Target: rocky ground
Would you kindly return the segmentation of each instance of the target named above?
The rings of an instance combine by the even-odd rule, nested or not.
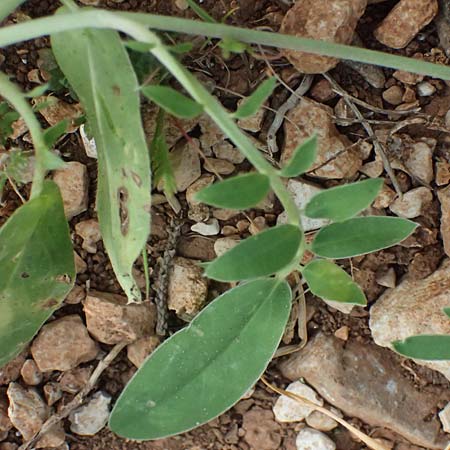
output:
[[[223,58],[218,48],[199,37],[184,62],[231,109],[274,70],[283,82],[259,115],[239,124],[274,165],[288,159],[298,141],[317,131],[319,138],[319,159],[310,173],[287,184],[299,207],[322,188],[369,177],[385,177],[385,186],[367,214],[407,217],[421,224],[416,233],[397,247],[342,262],[363,289],[370,303],[368,308],[327,304],[300,290],[296,279],[290,280],[298,293],[279,354],[295,353],[274,359],[265,375],[272,384],[289,389],[327,408],[379,442],[382,448],[400,450],[443,449],[450,440],[450,362],[421,363],[401,358],[388,348],[393,340],[421,333],[450,333],[450,323],[441,311],[450,301],[450,84],[436,79],[361,64],[338,62],[330,58],[255,48],[255,54]],[[148,443],[127,442],[111,434],[105,427],[112,404],[136,369],[164,338],[155,334],[156,302],[168,297],[170,334],[178,330],[228,285],[206,281],[197,263],[213,259],[244,238],[284,220],[280,205],[271,196],[249,213],[209,208],[192,200],[196,191],[220,178],[250,170],[249,164],[206,116],[194,121],[167,120],[166,129],[177,186],[177,202],[171,206],[156,188],[153,194],[152,229],[147,248],[150,259],[151,299],[140,305],[127,305],[105,253],[95,212],[96,148],[76,121],[83,108],[64,90],[52,93],[57,102],[39,111],[44,126],[53,125],[63,118],[73,119],[72,129],[56,145],[68,165],[51,175],[60,187],[71,228],[77,268],[77,282],[60,309],[43,328],[27,350],[0,371],[0,450],[16,450],[36,433],[49,418],[56,419],[73,400],[83,397],[66,419],[55,422],[34,447],[59,449],[232,450],[358,450],[368,448],[341,425],[316,411],[273,393],[260,383],[231,410],[206,425],[180,436]],[[447,64],[450,53],[450,2],[433,0],[368,1],[364,0],[298,0],[293,7],[289,0],[205,0],[201,5],[218,20],[233,9],[226,23],[255,28],[307,35]],[[49,79],[53,72],[46,38],[2,50],[0,67],[27,90]],[[161,2],[150,0],[83,0],[79,2],[120,9],[195,17],[183,0]],[[0,207],[1,225],[29,193],[29,174],[24,170],[22,183],[7,183]],[[30,0],[7,21],[14,22],[51,13],[58,5],[56,1]],[[12,147],[30,149],[30,139],[22,120],[18,120],[2,154]],[[144,103],[142,112],[148,140],[153,135],[155,109]],[[323,222],[304,218],[303,224],[310,237]],[[112,351],[118,354],[97,380],[97,370]],[[145,292],[143,261],[137,260],[135,274]],[[393,176],[388,175],[386,161],[390,162]],[[326,76],[303,74],[327,72]]]

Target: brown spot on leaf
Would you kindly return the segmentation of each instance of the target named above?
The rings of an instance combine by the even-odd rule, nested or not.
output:
[[[56,281],[59,282],[67,284],[70,284],[71,282],[71,277],[67,274],[63,274],[61,275],[57,275],[55,278]]]
[[[41,306],[44,310],[45,309],[53,308],[58,305],[58,301],[56,299],[52,298],[51,298],[44,301]]]
[[[128,192],[126,188],[122,186],[118,190],[119,212],[121,224],[121,232],[123,236],[127,235],[129,226],[129,215],[127,203],[128,203]]]
[[[136,173],[137,172],[131,171],[131,175],[133,180],[138,187],[141,187],[142,185],[142,181],[141,177]]]
[[[21,278],[25,279],[30,277],[30,275],[26,272],[22,272],[21,274]]]
[[[119,86],[115,85],[114,84],[112,88],[114,95],[120,96],[119,95],[121,94],[121,90]]]

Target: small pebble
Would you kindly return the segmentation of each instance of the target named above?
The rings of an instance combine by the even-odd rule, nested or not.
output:
[[[220,230],[220,226],[218,220],[216,219],[211,219],[207,222],[200,222],[195,224],[191,226],[191,230],[204,236],[211,236],[219,234]]]
[[[436,88],[430,83],[426,81],[425,81],[423,82],[422,82],[417,85],[417,89],[418,95],[424,97],[431,96],[436,92]]]
[[[31,386],[35,386],[41,383],[44,375],[40,371],[36,364],[34,360],[30,359],[27,359],[22,367],[21,371],[21,375],[23,379],[26,384]]]
[[[297,436],[296,441],[297,450],[335,450],[336,446],[334,442],[326,435],[320,431],[311,428],[305,427],[299,431]]]

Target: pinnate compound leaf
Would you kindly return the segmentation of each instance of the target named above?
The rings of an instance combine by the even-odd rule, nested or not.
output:
[[[236,209],[245,209],[256,206],[259,202],[263,200],[270,190],[270,183],[269,179],[266,175],[257,173],[249,173],[251,174],[239,175],[214,184],[203,189],[195,195],[195,199],[200,202],[214,206],[223,208]]]
[[[156,349],[131,380],[119,398],[112,412],[109,425],[112,431],[125,438],[143,440],[156,439],[184,432],[209,421],[234,405],[260,377],[273,355],[279,343],[289,316],[291,297],[290,288],[286,282],[272,279],[264,279],[249,282],[229,290],[215,300],[196,316],[189,326],[175,334]]]
[[[321,259],[311,261],[305,266],[302,273],[310,289],[313,294],[322,298],[328,300],[361,305],[366,305],[367,301],[362,290],[342,268],[332,262]]]
[[[262,83],[258,87],[251,95],[244,100],[238,108],[233,114],[234,118],[241,119],[249,117],[257,113],[256,112],[260,109],[263,104],[271,95],[276,86],[276,77],[272,77],[267,79]]]
[[[141,124],[139,90],[138,83],[127,53],[117,31],[84,29],[60,33],[52,36],[52,48],[59,65],[82,103],[86,112],[89,126],[96,143],[98,155],[98,172],[97,205],[100,226],[104,243],[117,278],[130,301],[141,301],[141,294],[132,274],[133,263],[140,254],[149,234],[150,222],[150,166],[148,150]]]
[[[17,209],[0,230],[0,368],[16,356],[34,336],[43,324],[60,305],[73,285],[75,277],[74,260],[68,225],[65,218],[61,196],[55,183],[46,180],[41,194]]]
[[[350,219],[344,222],[334,223],[323,228],[319,231],[314,240],[311,247],[312,251],[319,256],[327,258],[347,258],[365,254],[380,250],[391,246],[397,244],[409,236],[416,228],[417,224],[409,220],[395,217],[371,216]]]
[[[150,85],[142,88],[142,93],[153,102],[174,116],[180,118],[193,118],[199,115],[203,112],[203,107],[195,101],[187,97],[170,87],[158,85]]]
[[[407,338],[402,341],[394,341],[392,344],[395,350],[399,353],[407,357],[412,358],[426,360],[450,360],[450,335],[418,335]]]
[[[288,224],[278,226],[261,232],[243,241],[233,248],[207,265],[205,273],[207,277],[220,281],[235,281],[255,278],[270,275],[284,268],[293,261],[297,254],[303,237],[301,230],[296,226]]]
[[[295,150],[291,158],[285,167],[280,170],[280,175],[283,177],[295,177],[307,172],[314,162],[316,158],[317,154],[317,137],[318,136],[314,135],[309,138],[300,144]]]
[[[383,179],[380,178],[376,179],[369,179],[362,181],[331,188],[319,193],[312,198],[305,208],[305,215],[311,218],[322,218],[329,219],[333,221],[343,221],[351,218],[368,207],[377,196],[384,183]]]

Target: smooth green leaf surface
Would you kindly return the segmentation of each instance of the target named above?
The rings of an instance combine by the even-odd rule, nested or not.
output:
[[[450,308],[444,308],[444,312],[450,319]]]
[[[383,179],[380,178],[376,179],[369,179],[328,189],[315,195],[307,205],[305,209],[305,215],[311,218],[325,218],[334,221],[343,221],[353,217],[368,207],[377,196],[384,183]]]
[[[1,0],[0,5],[0,22],[4,19],[11,13],[19,6],[27,0]]]
[[[307,172],[314,162],[316,158],[317,152],[317,136],[315,135],[309,138],[300,144],[295,150],[291,158],[285,167],[280,170],[280,175],[284,177],[295,177]]]
[[[193,100],[187,97],[170,87],[158,85],[150,85],[144,87],[141,89],[143,94],[159,106],[163,108],[172,115],[179,118],[193,118],[199,115],[203,112],[203,107]]]
[[[319,256],[330,258],[346,258],[365,254],[386,248],[399,243],[411,234],[418,225],[410,220],[394,217],[375,216],[351,218],[344,222],[336,223],[326,226],[319,231],[311,246],[312,251]]]
[[[214,206],[223,208],[236,209],[246,209],[257,205],[268,193],[270,189],[270,183],[269,178],[265,175],[257,173],[251,173],[243,175],[239,175],[214,184],[203,189],[195,195],[195,199],[200,202]]]
[[[61,196],[55,182],[45,181],[41,194],[16,210],[8,220],[0,229],[0,368],[16,356],[34,336],[43,324],[58,307],[73,285],[75,278],[74,260],[68,225],[65,218]]]
[[[392,343],[395,350],[402,355],[412,358],[426,360],[450,360],[450,335],[416,335],[408,338],[402,341],[396,341]]]
[[[44,141],[48,148],[53,148],[53,147],[61,136],[67,131],[69,123],[68,119],[64,119],[53,126],[46,129],[43,133]]]
[[[272,77],[268,79],[261,83],[258,87],[251,95],[244,100],[238,108],[233,114],[234,118],[241,119],[249,117],[255,114],[261,107],[265,101],[269,98],[276,86],[276,77]]]
[[[331,262],[326,260],[319,259],[312,261],[305,266],[302,273],[310,289],[313,294],[327,300],[356,304],[361,305],[366,305],[367,301],[362,290],[342,268]]]
[[[301,242],[303,238],[301,230],[296,226],[287,224],[268,229],[244,240],[221,256],[206,265],[205,275],[210,278],[221,281],[235,281],[255,278],[272,274],[282,269],[292,262],[298,251]]]
[[[60,33],[52,36],[52,48],[58,63],[83,104],[86,112],[90,129],[95,139],[98,155],[97,209],[103,240],[117,278],[130,301],[139,301],[141,297],[140,291],[132,275],[132,267],[146,242],[150,227],[150,165],[148,151],[141,123],[138,83],[126,51],[118,33],[113,31],[91,29]]]
[[[123,437],[140,440],[156,439],[186,431],[209,421],[234,405],[258,379],[271,359],[280,341],[290,313],[291,292],[287,282],[270,279],[252,281],[232,289],[216,299],[199,314],[189,326],[174,335],[155,350],[131,380],[119,398],[111,414],[109,425],[112,431]]]

